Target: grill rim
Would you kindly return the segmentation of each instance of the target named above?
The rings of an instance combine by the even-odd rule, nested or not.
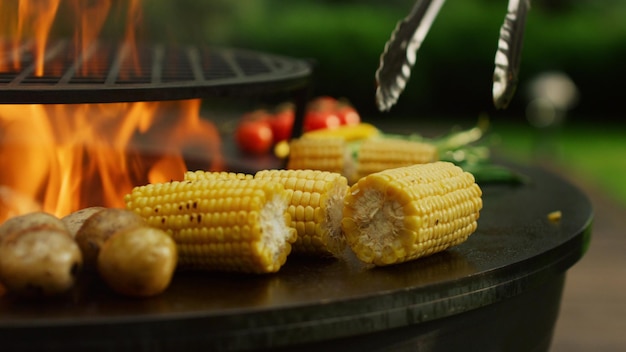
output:
[[[166,82],[161,81],[165,63],[156,63],[160,68],[155,72],[154,66],[145,68],[151,70],[150,74],[137,78],[137,83],[130,80],[111,79],[107,71],[107,77],[83,77],[75,75],[70,70],[78,71],[71,65],[58,76],[35,77],[28,73],[33,70],[32,65],[15,72],[4,72],[0,74],[5,82],[0,84],[0,104],[54,104],[99,103],[178,100],[216,97],[239,97],[260,96],[304,89],[309,85],[313,70],[311,61],[247,49],[208,46],[198,47],[186,45],[176,47],[191,58],[189,63],[194,79],[183,78]],[[231,77],[205,78],[206,73],[195,56],[203,50],[219,55],[227,62],[234,73]],[[245,68],[239,67],[235,60],[251,58],[267,65],[268,71],[255,74],[245,74]],[[166,49],[173,49],[156,43],[150,47],[155,52]],[[103,81],[102,83],[78,83],[70,81],[77,78],[86,80]],[[32,78],[52,83],[22,83]]]

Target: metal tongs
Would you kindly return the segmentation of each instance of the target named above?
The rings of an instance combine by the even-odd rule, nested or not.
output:
[[[396,102],[404,89],[409,78],[416,59],[416,54],[445,0],[417,0],[410,14],[398,23],[381,55],[379,68],[376,72],[377,89],[376,94],[376,103],[380,111],[388,111]],[[499,34],[498,48],[495,57],[495,65],[492,90],[494,106],[498,109],[505,109],[511,101],[516,89],[522,48],[522,44],[527,13],[530,8],[530,0],[509,0],[507,12]]]

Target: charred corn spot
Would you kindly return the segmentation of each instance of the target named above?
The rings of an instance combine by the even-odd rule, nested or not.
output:
[[[189,181],[152,184],[136,187],[125,198],[127,208],[136,212],[146,219],[149,225],[165,230],[176,242],[179,253],[179,266],[184,268],[261,273],[276,272],[285,262],[296,236],[295,230],[289,226],[291,221],[288,211],[288,195],[282,184],[266,180],[215,178],[208,177]]]
[[[354,181],[355,182],[360,178],[370,174],[388,169],[400,167],[433,162],[438,160],[438,152],[437,147],[429,143],[406,140],[383,138],[372,138],[362,142],[359,148],[357,163],[357,169]]]
[[[297,239],[293,246],[294,252],[316,255],[328,255],[339,256],[345,247],[345,240],[341,227],[341,220],[343,216],[343,204],[345,196],[348,190],[347,179],[343,176],[337,173],[318,170],[262,170],[255,175],[255,179],[271,180],[283,184],[289,196],[289,212],[291,219],[291,226],[297,230]]]
[[[475,182],[473,175],[448,162],[436,162],[386,170],[366,176],[353,185],[345,199],[344,217],[342,223],[347,242],[360,260],[377,265],[386,265],[404,262],[435,253],[464,242],[477,228],[477,222],[482,205],[482,191]]]
[[[339,137],[330,137],[326,138],[303,138],[295,139],[290,142],[290,153],[287,165],[287,169],[298,170],[318,170],[338,173],[344,175],[352,174],[354,171],[354,164],[345,140]]]

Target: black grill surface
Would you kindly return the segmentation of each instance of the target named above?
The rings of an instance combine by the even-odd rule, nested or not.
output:
[[[49,44],[46,50],[43,75],[36,75],[36,64],[31,45],[23,45],[19,50],[20,61],[17,70],[12,62],[12,50],[5,42],[0,47],[0,103],[24,104],[122,102],[171,100],[201,98],[213,96],[235,96],[258,95],[298,89],[306,86],[312,71],[308,61],[266,53],[240,49],[203,46],[169,46],[161,44],[143,44],[132,50],[125,46],[106,43],[97,43],[80,55],[74,54],[72,41],[64,40]]]

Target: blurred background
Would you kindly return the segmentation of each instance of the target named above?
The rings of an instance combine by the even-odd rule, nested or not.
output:
[[[309,0],[291,1],[269,0],[176,0],[151,0],[145,3],[144,36],[150,40],[247,48],[308,59],[316,64],[312,96],[327,95],[346,98],[358,109],[365,121],[392,127],[395,121],[410,122],[417,134],[435,126],[474,125],[479,116],[487,116],[491,123],[494,150],[508,158],[548,167],[585,190],[594,204],[596,214],[591,249],[570,271],[553,346],[554,351],[613,351],[626,349],[626,337],[620,329],[626,321],[626,300],[623,293],[626,285],[626,241],[623,237],[626,205],[626,163],[625,120],[622,104],[626,96],[623,84],[626,80],[626,2],[622,0],[546,0],[533,2],[527,23],[518,90],[508,110],[496,111],[493,107],[491,93],[494,55],[507,4],[505,0],[471,0],[446,2],[417,55],[417,61],[407,88],[390,112],[379,113],[374,105],[375,73],[381,52],[397,22],[407,15],[413,4],[413,0]],[[558,104],[544,104],[551,93],[557,93]]]
[[[505,0],[472,0],[445,3],[417,55],[417,61],[406,89],[390,112],[379,113],[374,104],[375,76],[382,50],[397,22],[409,13],[413,0],[304,0],[287,2],[278,0],[199,1],[189,0],[151,0],[145,4],[143,35],[146,40],[215,45],[255,49],[310,60],[316,64],[312,96],[325,95],[347,98],[368,122],[412,121],[420,128],[429,124],[474,124],[479,116],[488,116],[495,132],[504,137],[498,149],[511,150],[516,157],[536,159],[546,155],[557,158],[582,177],[592,179],[621,205],[626,206],[626,186],[622,186],[622,175],[626,175],[623,110],[620,103],[626,93],[621,83],[626,81],[626,20],[626,2],[619,0],[552,0],[534,1],[527,21],[518,90],[507,110],[494,110],[491,94],[494,59],[499,32],[507,7]],[[532,83],[542,74],[555,72],[564,76],[575,88],[575,93],[567,107],[546,117],[533,103]]]
[[[413,0],[318,0],[314,1],[244,0],[180,1],[152,0],[146,6],[145,33],[156,38],[180,42],[207,43],[265,50],[296,57],[309,58],[317,62],[316,93],[347,97],[365,114],[376,114],[373,102],[374,74],[382,49],[398,20],[406,16],[413,4]],[[588,121],[590,114],[599,119],[622,116],[615,103],[623,94],[617,84],[626,80],[626,70],[621,70],[626,54],[626,3],[619,0],[544,0],[533,2],[524,41],[520,91],[507,111],[496,114],[516,117],[523,116],[527,100],[523,91],[530,79],[543,72],[557,70],[566,72],[583,91],[581,99],[571,117]],[[394,114],[420,117],[448,115],[469,115],[491,111],[491,79],[499,29],[506,11],[506,0],[472,0],[445,3],[419,53],[410,84],[393,110]]]

